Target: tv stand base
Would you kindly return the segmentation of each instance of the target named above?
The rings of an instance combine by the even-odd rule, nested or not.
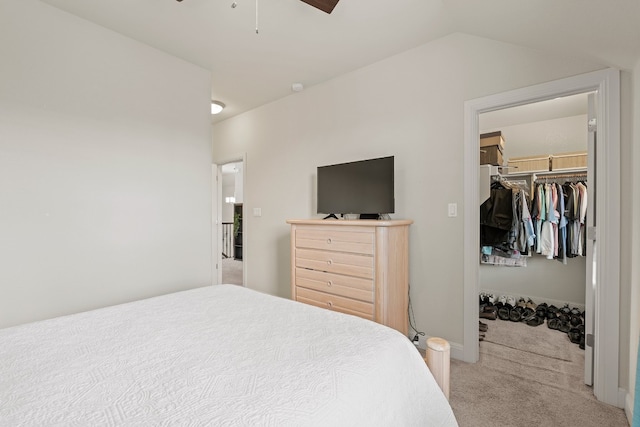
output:
[[[338,219],[338,218],[335,214],[330,214],[328,215],[322,219],[325,220],[332,218],[334,219]]]

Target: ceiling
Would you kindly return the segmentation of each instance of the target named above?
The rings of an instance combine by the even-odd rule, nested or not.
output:
[[[480,133],[504,127],[531,123],[583,115],[587,115],[588,103],[588,92],[572,95],[508,108],[487,112],[480,115]]]
[[[293,83],[311,86],[454,32],[461,32],[595,61],[623,69],[631,69],[640,57],[640,2],[636,0],[531,0],[527,1],[491,0],[341,0],[330,15],[297,0],[235,0],[236,6],[231,8],[232,0],[42,0],[44,2],[210,70],[212,74],[212,98],[224,102],[227,106],[223,113],[212,117],[217,122],[291,94]]]

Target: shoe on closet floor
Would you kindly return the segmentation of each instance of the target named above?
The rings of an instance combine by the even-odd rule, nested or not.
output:
[[[560,320],[556,318],[552,318],[547,320],[547,325],[549,329],[551,329],[558,330],[560,325]]]
[[[494,295],[489,293],[484,292],[480,294],[482,304],[483,303],[489,305],[493,305],[493,304],[495,301],[495,297]]]
[[[573,327],[578,327],[576,326],[582,325],[582,318],[578,315],[579,316],[571,314],[570,323]]]
[[[536,312],[529,308],[525,308],[522,312],[522,319],[520,319],[524,322],[527,322],[535,317],[536,317]]]
[[[523,320],[526,321],[532,318],[536,315],[536,311],[533,309],[529,307],[525,307],[522,313]]]
[[[521,307],[517,307],[517,308],[512,309],[509,314],[509,320],[513,321],[514,322],[518,322],[522,320],[522,315],[520,310],[517,309]]]
[[[526,321],[527,325],[532,326],[538,326],[542,324],[544,324],[545,318],[545,317],[534,315],[532,318]]]
[[[510,318],[510,309],[506,304],[498,309],[498,317],[502,320],[509,320]]]
[[[567,322],[565,322],[561,321],[559,326],[558,329],[559,330],[562,332],[567,333],[571,330],[571,325]]]
[[[582,336],[582,334],[580,330],[576,328],[571,328],[567,334],[571,342],[575,344],[579,344]]]
[[[501,307],[505,305],[507,301],[507,297],[504,295],[500,295],[502,296],[499,296],[496,302],[496,306]]]
[[[486,332],[488,330],[488,326],[487,324],[482,322],[483,321],[479,321],[479,331],[482,332]]]
[[[492,306],[485,306],[480,310],[479,317],[484,319],[495,320],[496,320],[497,316],[497,309],[495,306],[491,305]]]

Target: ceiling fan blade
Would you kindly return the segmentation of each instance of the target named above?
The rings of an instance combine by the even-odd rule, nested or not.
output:
[[[340,0],[300,0],[329,14],[331,13],[338,2]]]

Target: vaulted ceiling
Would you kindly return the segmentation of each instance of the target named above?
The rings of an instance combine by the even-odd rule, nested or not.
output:
[[[212,74],[212,98],[224,102],[228,108],[213,120],[218,121],[291,94],[293,82],[308,87],[454,32],[461,32],[595,61],[623,69],[631,69],[640,57],[640,2],[636,0],[537,0],[533,1],[485,0],[340,0],[330,15],[299,0],[73,0],[40,0],[44,2],[210,70]]]

